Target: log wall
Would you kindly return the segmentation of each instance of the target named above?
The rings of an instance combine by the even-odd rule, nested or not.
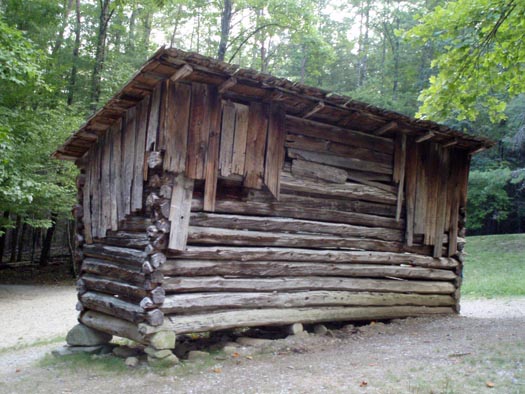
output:
[[[126,112],[78,163],[83,172],[79,184],[79,244],[82,248],[82,274],[78,284],[81,321],[103,329],[106,315],[108,331],[122,330],[122,335],[147,341],[147,333],[171,328],[179,333],[236,327],[322,321],[386,319],[432,313],[450,313],[458,309],[461,263],[458,254],[458,236],[462,235],[469,157],[466,151],[422,140],[390,129],[375,133],[336,126],[287,113],[275,102],[232,100],[211,84],[182,82],[173,77],[157,85],[152,94]]]

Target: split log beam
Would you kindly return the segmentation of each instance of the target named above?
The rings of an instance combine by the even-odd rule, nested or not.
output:
[[[170,329],[180,334],[191,332],[209,331],[243,327],[292,324],[298,322],[305,323],[313,323],[327,321],[353,321],[391,319],[432,314],[447,314],[454,313],[454,309],[450,307],[393,306],[386,307],[329,307],[315,308],[259,309],[255,310],[223,311],[205,314],[186,316],[167,316],[167,322],[158,329]]]
[[[313,247],[323,249],[344,249],[371,250],[389,252],[401,252],[410,250],[423,254],[429,254],[431,251],[430,247],[420,246],[405,247],[402,243],[396,242],[362,238],[354,238],[323,235],[292,234],[280,232],[246,231],[215,228],[210,228],[190,226],[188,233],[188,243],[197,244],[218,245],[261,246],[302,247]]]
[[[344,184],[332,184],[317,182],[305,179],[298,178],[287,172],[283,172],[281,179],[281,188],[283,192],[300,192],[309,195],[323,196],[325,198],[337,198],[354,199],[396,205],[396,194],[370,186],[348,182]]]
[[[278,291],[323,290],[368,291],[403,293],[442,294],[452,294],[455,290],[454,284],[449,282],[404,280],[374,279],[312,276],[313,277],[289,277],[248,279],[242,278],[225,278],[218,276],[212,277],[182,277],[166,278],[163,286],[166,292],[171,293],[194,292],[208,292],[231,291],[241,292],[248,291]]]
[[[391,175],[392,173],[392,166],[387,164],[383,164],[354,158],[329,154],[302,150],[293,148],[288,148],[288,155],[292,158],[296,158],[336,167],[339,167],[351,170],[366,171],[375,173]]]
[[[392,154],[378,152],[370,149],[357,147],[334,142],[326,139],[309,137],[299,134],[287,133],[285,145],[288,148],[294,148],[309,151],[333,154],[382,164],[391,165],[392,161]]]
[[[265,277],[300,276],[329,276],[381,278],[390,277],[410,279],[441,280],[453,280],[457,278],[453,271],[418,267],[385,265],[369,264],[347,264],[321,263],[293,262],[255,261],[250,262],[234,261],[202,260],[171,260],[160,268],[163,273],[168,276],[185,276],[189,277],[198,276],[209,276],[213,275],[224,276],[249,277],[259,278]]]
[[[292,163],[291,172],[294,177],[298,178],[302,177],[315,180],[319,180],[332,183],[343,184],[345,183],[348,177],[348,172],[343,169],[298,159],[294,159]]]
[[[257,215],[287,217],[301,219],[310,219],[313,217],[321,221],[359,225],[374,227],[378,227],[400,229],[404,227],[403,221],[398,222],[392,218],[339,210],[316,208],[306,208],[300,204],[290,202],[286,203],[274,202],[275,203],[252,202],[246,202],[223,200],[216,200],[216,212],[223,213]],[[193,199],[192,204],[192,211],[202,210],[202,200]]]
[[[288,115],[286,117],[286,127],[288,132],[316,138],[326,139],[331,141],[361,148],[365,148],[384,153],[392,154],[393,150],[393,143],[391,139],[372,135],[365,133],[309,120],[299,118]]]
[[[169,243],[168,248],[174,250],[183,250],[186,245],[188,226],[189,222],[194,182],[183,174],[179,174],[174,181],[173,190],[170,204],[169,217],[171,224]]]
[[[186,250],[173,256],[179,259],[205,259],[251,261],[265,260],[276,261],[336,262],[341,263],[384,264],[407,264],[415,266],[433,268],[452,269],[458,267],[458,263],[457,259],[444,257],[438,258],[408,253],[399,253],[364,251],[350,251],[280,248],[234,247],[218,247],[188,246]]]
[[[389,241],[402,241],[403,235],[401,230],[371,227],[357,226],[345,224],[333,223],[296,219],[238,215],[221,214],[197,213],[193,212],[190,217],[190,226],[222,228],[240,230],[248,230],[278,232],[280,231],[294,233],[329,234],[344,237],[357,237],[379,239]]]
[[[301,291],[303,292],[281,293],[283,292],[267,293],[209,293],[175,294],[167,296],[161,310],[166,314],[192,314],[196,312],[211,311],[220,309],[275,308],[289,308],[323,306],[327,307],[336,306],[358,306],[362,307],[379,306],[455,306],[455,300],[449,295],[431,295],[388,293],[360,292],[332,291]]]

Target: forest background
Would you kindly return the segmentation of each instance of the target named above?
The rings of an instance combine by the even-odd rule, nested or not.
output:
[[[47,264],[53,244],[72,252],[74,230],[70,211],[75,202],[75,167],[69,163],[51,159],[50,154],[102,104],[110,98],[160,45],[194,51],[266,73],[345,94],[355,99],[406,114],[439,121],[467,133],[487,137],[497,141],[496,147],[473,157],[469,182],[468,234],[524,232],[525,226],[525,45],[525,3],[512,0],[465,0],[454,2],[435,0],[250,0],[0,0],[0,264],[25,260]]]

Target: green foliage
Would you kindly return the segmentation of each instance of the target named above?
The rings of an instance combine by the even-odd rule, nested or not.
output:
[[[468,211],[468,228],[475,230],[482,228],[484,224],[487,220],[501,221],[507,218],[510,207],[510,200],[505,188],[510,180],[511,172],[507,167],[488,171],[471,171],[469,178]]]
[[[447,3],[443,6],[436,7],[434,11],[421,19],[422,23],[409,31],[407,37],[420,45],[439,40],[442,49],[432,62],[432,66],[437,70],[437,74],[430,77],[430,86],[422,92],[419,98],[422,102],[418,115],[439,120],[451,118],[474,120],[486,111],[492,121],[497,121],[505,118],[504,112],[508,98],[514,97],[525,91],[525,48],[522,43],[525,32],[525,5],[524,1],[506,0],[462,0]]]
[[[525,234],[478,236],[467,237],[466,250],[468,254],[464,270],[464,281],[462,287],[463,295],[478,297],[517,296],[525,296],[525,288],[522,283],[525,276],[525,265],[522,258],[525,254]]]

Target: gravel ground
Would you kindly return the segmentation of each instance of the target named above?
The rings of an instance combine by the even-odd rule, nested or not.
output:
[[[346,330],[332,330],[327,336],[309,335],[276,340],[263,349],[245,348],[234,357],[218,353],[198,362],[189,363],[167,370],[153,370],[145,365],[133,370],[115,368],[115,363],[103,358],[76,360],[46,358],[46,363],[38,362],[60,344],[51,344],[0,350],[0,393],[112,393],[116,392],[137,393],[151,392],[160,393],[389,393],[525,393],[525,297],[511,299],[463,300],[461,316],[443,316],[396,320],[388,324],[379,323]],[[6,305],[6,290],[3,285],[0,289],[1,333],[7,328],[11,334],[30,332],[21,336],[26,339],[61,335],[76,322],[74,289],[69,288],[9,289],[11,294],[21,294],[25,297],[9,298],[9,309]],[[62,316],[55,323],[53,315]]]
[[[24,345],[65,335],[70,328],[76,323],[77,316],[75,305],[77,300],[75,288],[71,286],[8,285],[0,285],[0,338],[0,349]]]

